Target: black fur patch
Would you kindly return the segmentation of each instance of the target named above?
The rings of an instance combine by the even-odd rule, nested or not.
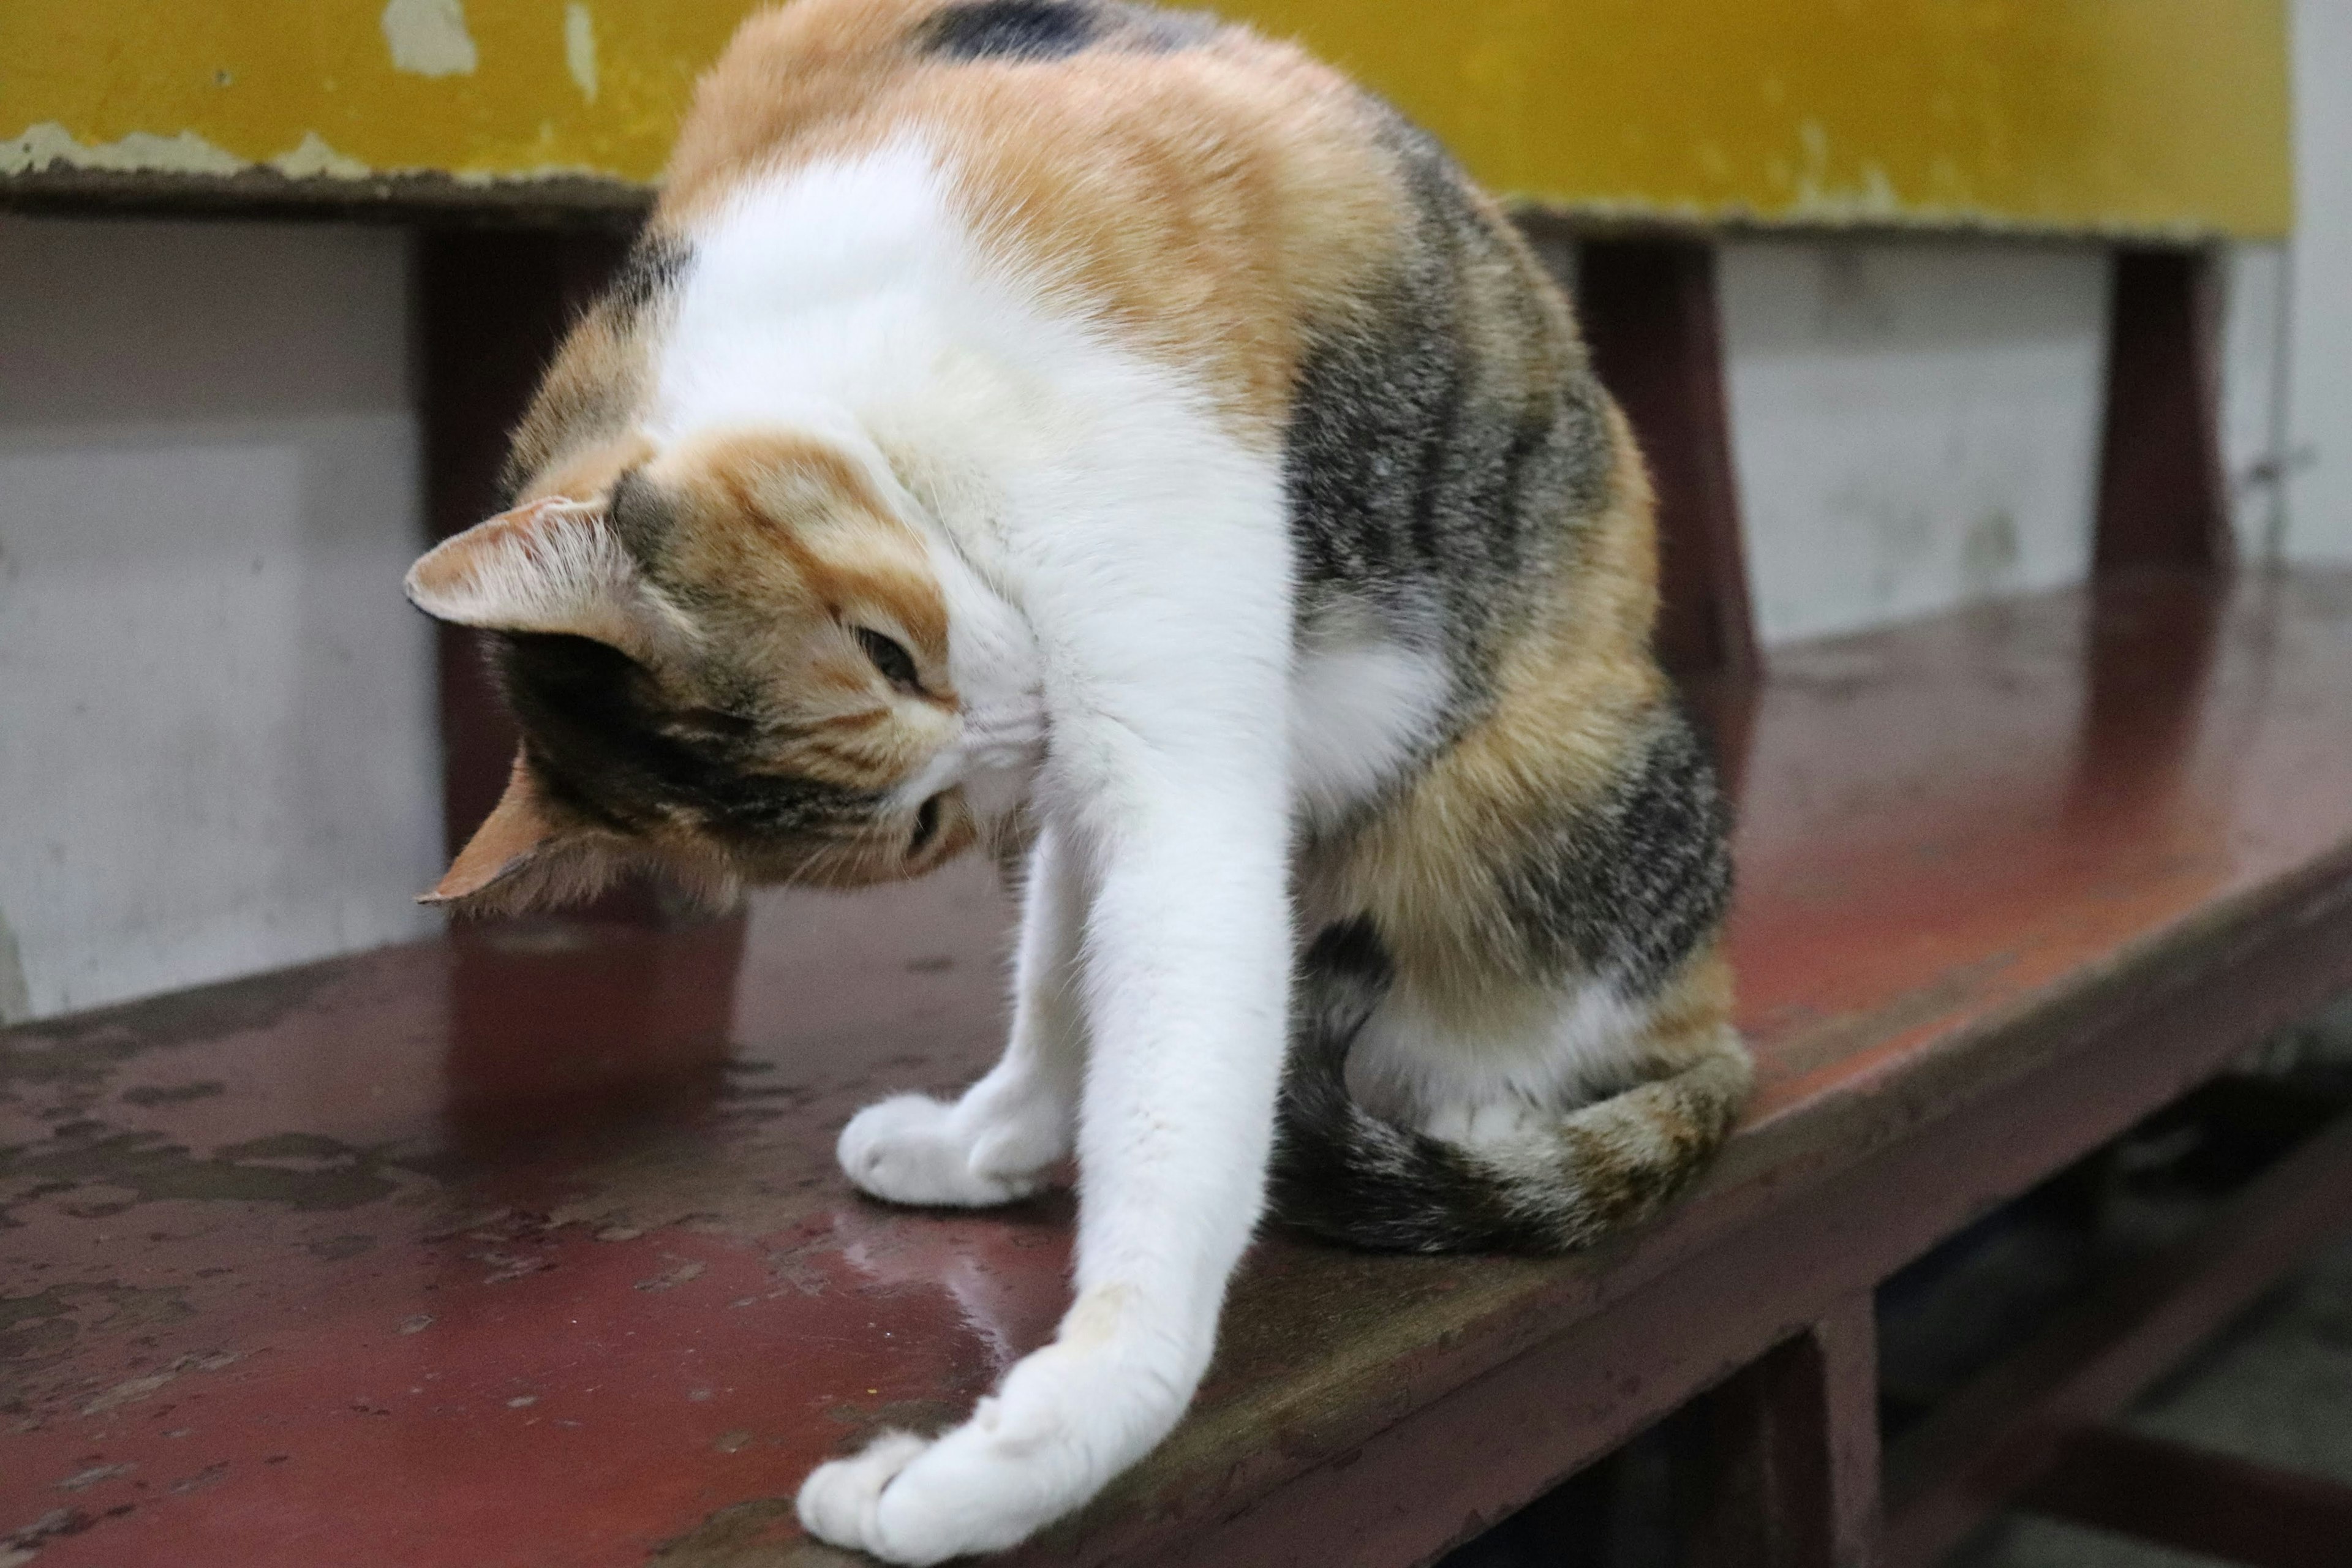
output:
[[[1528,264],[1470,198],[1465,177],[1429,137],[1397,120],[1387,133],[1414,199],[1415,229],[1370,322],[1328,331],[1311,342],[1293,397],[1284,454],[1288,508],[1307,615],[1333,597],[1370,604],[1386,615],[1400,639],[1426,647],[1433,626],[1441,627],[1455,681],[1456,719],[1467,719],[1482,695],[1485,658],[1579,522],[1600,509],[1613,460],[1599,385],[1580,363],[1562,374],[1546,370],[1542,352],[1557,334],[1543,315]],[[1500,317],[1504,324],[1474,333],[1470,322]]]
[[[614,307],[633,315],[649,309],[674,290],[682,277],[691,254],[687,247],[673,237],[647,233],[641,236],[625,255],[608,285],[607,293]]]
[[[970,0],[940,10],[923,23],[917,36],[919,48],[945,58],[970,61],[991,60],[1043,61],[1064,58],[1091,47],[1157,53],[1195,47],[1217,31],[1217,19],[1204,13],[1172,12],[1116,0]]]
[[[717,710],[677,710],[662,704],[648,674],[617,650],[587,638],[540,634],[508,634],[497,639],[501,682],[542,778],[573,807],[625,833],[684,816],[719,834],[768,844],[816,836],[868,820],[880,803],[874,795],[810,779],[755,771],[755,724],[742,715]]]
[[[1532,957],[1548,965],[1579,968],[1610,981],[1630,997],[1649,996],[1720,922],[1730,898],[1729,817],[1710,762],[1686,717],[1675,707],[1662,710],[1639,756],[1604,801],[1567,819],[1504,878],[1508,905]]]
[[[1076,54],[1095,40],[1096,28],[1091,8],[1076,0],[973,0],[938,11],[923,24],[923,40],[929,50],[954,59],[1055,59]]]

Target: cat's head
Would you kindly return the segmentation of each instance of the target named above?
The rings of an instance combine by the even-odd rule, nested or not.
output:
[[[435,617],[494,632],[500,682],[524,737],[504,797],[427,900],[471,910],[512,909],[589,895],[625,868],[649,865],[716,899],[745,882],[869,883],[921,874],[971,845],[982,825],[960,785],[962,700],[950,675],[948,602],[925,538],[892,510],[872,475],[842,451],[797,435],[736,435],[702,438],[659,451],[634,437],[557,465],[529,486],[519,504],[425,554],[407,576],[408,596]]]

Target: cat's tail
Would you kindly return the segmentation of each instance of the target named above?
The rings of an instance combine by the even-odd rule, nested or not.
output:
[[[1509,1143],[1474,1147],[1449,1142],[1373,1115],[1355,1103],[1343,1079],[1349,1047],[1391,984],[1390,964],[1368,922],[1353,922],[1327,930],[1308,952],[1299,977],[1300,1012],[1283,1096],[1272,1186],[1273,1209],[1281,1218],[1328,1239],[1375,1250],[1558,1252],[1575,1249],[1654,1214],[1693,1179],[1731,1128],[1751,1086],[1750,1058],[1729,1026],[1716,1026],[1690,1044],[1663,1075],[1568,1112],[1545,1131]]]

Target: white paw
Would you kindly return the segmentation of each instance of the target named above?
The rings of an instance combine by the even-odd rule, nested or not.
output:
[[[1064,1152],[1056,1129],[1041,1117],[986,1116],[921,1095],[905,1095],[870,1105],[852,1118],[838,1139],[837,1156],[844,1172],[865,1192],[889,1201],[907,1205],[982,1206],[1007,1203],[1037,1193]]]
[[[909,1433],[891,1432],[882,1435],[854,1458],[824,1463],[808,1476],[798,1493],[795,1510],[809,1534],[840,1546],[868,1551],[895,1562],[918,1563],[934,1560],[887,1553],[879,1543],[878,1504],[885,1489],[930,1441]]]
[[[810,1474],[797,1496],[797,1512],[807,1532],[835,1545],[865,1552],[892,1563],[921,1565],[1013,1546],[1062,1510],[1054,1498],[1040,1495],[1017,1456],[972,1452],[1000,1446],[970,1439],[978,1419],[936,1441],[900,1433],[887,1434],[854,1458],[824,1464]]]
[[[827,1463],[810,1474],[798,1494],[797,1510],[804,1529],[820,1539],[897,1563],[929,1564],[968,1553],[1007,1549],[1091,1499],[1112,1476],[1142,1455],[1172,1423],[1181,1404],[1171,1408],[1160,1379],[1105,1379],[1102,1358],[1051,1345],[1015,1366],[1000,1395],[981,1401],[971,1421],[933,1441],[890,1432],[851,1458]]]

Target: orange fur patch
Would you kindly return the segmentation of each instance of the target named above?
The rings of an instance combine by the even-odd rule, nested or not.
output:
[[[948,615],[923,542],[914,530],[887,510],[859,469],[842,454],[820,443],[789,433],[728,433],[699,437],[667,451],[646,469],[647,479],[672,498],[680,513],[667,541],[659,575],[688,592],[718,620],[709,629],[734,639],[772,640],[827,621],[871,627],[901,642],[916,658],[927,695],[950,707],[956,698],[948,672]],[[846,677],[835,660],[834,683],[871,690],[872,672],[860,653]]]
[[[940,60],[924,58],[909,41],[941,0],[802,0],[751,18],[700,84],[670,162],[655,226],[682,235],[742,182],[919,135],[951,161],[967,220],[1008,268],[1058,289],[1141,351],[1202,380],[1244,436],[1265,447],[1278,439],[1307,323],[1348,316],[1369,279],[1394,254],[1407,208],[1397,172],[1373,142],[1370,105],[1343,78],[1293,47],[1226,27],[1204,47],[1162,54],[1094,49],[1062,60]]]

